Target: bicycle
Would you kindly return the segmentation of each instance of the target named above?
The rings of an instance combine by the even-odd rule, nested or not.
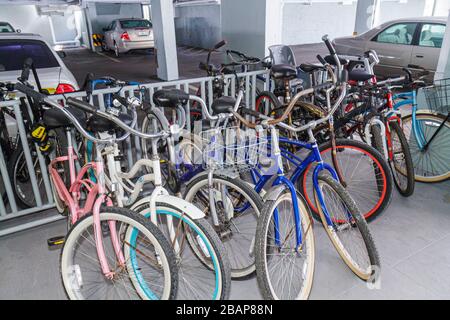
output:
[[[319,144],[319,150],[324,161],[332,164],[337,173],[342,184],[355,201],[366,219],[369,221],[379,216],[390,203],[392,195],[392,175],[388,166],[381,154],[372,147],[363,142],[349,139],[343,139],[351,135],[340,136],[336,131],[338,115],[334,115],[330,120],[313,129]],[[323,118],[327,115],[327,98],[316,92],[307,99],[299,99],[294,106],[288,119],[288,124],[297,126],[301,126],[308,122]],[[261,93],[260,97],[256,104],[256,109],[266,115],[276,115],[284,112],[288,105],[280,102],[274,93],[266,91]],[[311,164],[297,180],[297,187],[303,194],[312,211],[314,217],[318,218],[318,210],[314,202],[314,189],[310,182],[315,164]],[[297,68],[290,65],[275,65],[276,73],[272,72],[279,81],[284,81],[286,88],[284,92],[286,101],[292,101],[292,92],[289,88],[291,80],[297,78]],[[321,65],[315,65],[303,64],[298,67],[312,75],[316,72],[325,70],[323,65],[333,63],[338,67],[331,54],[324,59],[319,56]],[[282,131],[287,137],[306,140],[310,137],[300,132]],[[298,151],[295,145],[289,144],[287,150],[292,157]],[[299,160],[292,162],[288,160],[286,165],[288,169],[291,164],[297,166]],[[339,66],[348,63],[339,57]],[[318,81],[311,81],[312,84]],[[262,103],[269,104],[263,106]]]
[[[313,178],[315,202],[325,229],[332,242],[342,259],[357,276],[366,281],[372,280],[379,270],[380,265],[377,251],[366,222],[348,193],[339,183],[337,174],[333,167],[323,162],[312,129],[316,126],[328,121],[337,109],[347,93],[345,80],[338,85],[331,66],[325,65],[333,79],[333,83],[301,91],[294,96],[281,117],[275,119],[250,110],[241,110],[263,121],[259,124],[270,129],[271,143],[270,152],[273,158],[272,162],[277,165],[276,178],[272,185],[276,188],[270,190],[258,224],[256,247],[257,248],[258,282],[263,289],[266,298],[281,298],[286,296],[278,293],[276,287],[279,282],[284,283],[278,291],[284,291],[286,284],[289,298],[307,297],[310,289],[312,275],[307,276],[305,270],[309,268],[314,258],[310,256],[306,265],[301,265],[298,274],[303,274],[303,277],[294,277],[288,272],[279,271],[283,262],[292,267],[293,262],[288,260],[300,255],[307,244],[302,242],[311,230],[311,221],[306,213],[301,214],[302,208],[297,205],[302,202],[306,208],[306,201],[300,198],[295,189],[295,177],[312,162],[317,162]],[[327,116],[319,120],[313,121],[296,128],[284,123],[298,100],[304,96],[312,94],[316,90],[325,90],[329,102],[332,92],[336,89],[340,91],[339,95]],[[282,150],[279,145],[283,141],[287,141],[291,144],[312,150],[310,156],[301,163],[291,179],[285,178],[282,160]],[[286,130],[297,132],[307,131],[309,142],[295,141],[278,137],[275,125],[282,127]],[[284,224],[286,231],[281,231],[280,213],[285,208],[289,209],[288,217],[292,215],[291,225]],[[253,176],[258,178],[257,184],[264,185],[274,174],[260,174],[254,172]],[[248,121],[237,113],[232,112],[246,127],[255,128],[258,124]],[[339,237],[347,231],[351,233],[356,229],[357,237],[344,244],[345,237]],[[350,247],[357,243],[363,250],[362,261],[358,261],[358,256]],[[277,254],[282,257],[274,264],[273,261]],[[292,288],[296,284],[295,294],[291,295]],[[306,230],[302,230],[302,224],[306,224]],[[287,206],[281,203],[288,202]],[[307,251],[312,249],[311,244]],[[324,37],[326,44],[328,39]],[[273,270],[274,265],[278,266]]]
[[[201,209],[223,243],[227,251],[231,266],[231,278],[243,278],[251,276],[255,270],[252,243],[256,229],[256,223],[262,204],[262,200],[252,187],[245,182],[240,180],[236,174],[212,170],[205,170],[201,157],[202,151],[200,135],[192,135],[188,134],[183,135],[183,140],[177,144],[175,140],[170,138],[164,146],[158,146],[159,153],[166,155],[161,168],[167,185],[170,190]],[[190,95],[178,90],[165,90],[155,93],[153,99],[156,106],[162,108],[181,108],[191,100],[201,106],[202,113],[207,116],[207,121],[217,122],[213,127],[223,125],[226,117],[219,115],[211,116],[204,100],[194,95]],[[150,108],[146,110],[147,115],[143,122],[142,127],[143,132],[156,132],[162,129],[166,130],[170,128],[169,122],[160,108]],[[222,105],[239,104],[244,94],[243,87],[241,83],[237,101],[229,97],[216,99],[212,105],[213,110]],[[149,156],[150,148],[143,140],[142,144],[143,154]],[[183,193],[181,189],[182,185],[186,186]],[[244,247],[250,248],[244,251]]]
[[[43,114],[43,124],[59,129],[63,129],[62,137],[66,139],[67,152],[65,156],[54,158],[49,165],[49,170],[56,207],[60,213],[64,214],[68,211],[70,229],[63,242],[60,261],[60,271],[65,291],[70,299],[167,299],[175,297],[177,284],[177,268],[174,255],[169,244],[159,229],[139,215],[129,210],[111,207],[112,203],[106,192],[103,159],[99,155],[94,162],[85,164],[79,173],[75,174],[75,161],[77,157],[74,151],[70,126],[74,126],[84,137],[95,142],[97,151],[99,151],[99,144],[111,144],[120,139],[95,139],[82,127],[85,120],[84,113],[77,110],[95,114],[111,121],[124,130],[131,130],[128,126],[113,116],[93,109],[90,105],[72,98],[67,98],[67,103],[72,108],[65,108],[41,93],[30,88],[27,82],[29,70],[25,65],[21,78],[23,82],[15,84],[15,88],[37,103],[52,107]],[[88,178],[84,178],[89,168],[95,169],[99,182],[94,182]],[[87,195],[82,207],[81,194]],[[60,164],[70,169],[60,171]],[[66,181],[70,181],[69,187]]]
[[[434,85],[422,88],[427,102],[427,108],[419,109],[416,88],[409,92],[395,95],[393,99],[397,100],[394,106],[396,108],[403,106],[413,106],[411,112],[402,118],[404,124],[403,128],[409,144],[415,171],[415,177],[416,181],[427,183],[441,182],[450,179],[450,158],[446,151],[450,145],[448,144],[450,133],[450,111],[449,107],[448,94],[450,86],[448,79],[435,81]]]
[[[185,122],[184,109],[180,106],[179,110],[182,115],[182,124],[169,125],[167,129],[154,134],[134,133],[144,141],[150,140],[152,147],[148,155],[150,159],[142,159],[135,163],[129,172],[122,172],[120,159],[121,154],[117,144],[107,146],[102,151],[102,155],[106,157],[107,169],[106,185],[113,195],[113,200],[120,207],[127,207],[134,211],[139,213],[157,225],[169,241],[175,254],[179,274],[178,287],[176,298],[181,300],[192,299],[204,300],[206,299],[219,300],[228,299],[230,287],[230,268],[225,249],[214,231],[205,219],[204,213],[190,203],[178,197],[170,196],[168,192],[162,185],[160,158],[157,147],[159,138],[170,142],[184,128]],[[114,94],[112,98],[118,101],[132,111],[134,115],[133,120],[137,119],[136,107],[141,106],[141,102],[136,98],[124,98]],[[99,135],[103,138],[114,135],[109,128],[103,126]],[[157,91],[154,95],[164,99],[178,99],[168,95],[164,91]],[[142,191],[148,183],[152,183],[155,188],[146,196]],[[167,132],[165,136],[157,137],[160,132]],[[139,176],[144,169],[149,173]]]

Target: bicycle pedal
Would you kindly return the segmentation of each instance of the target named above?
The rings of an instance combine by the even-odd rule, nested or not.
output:
[[[47,240],[48,247],[53,248],[51,247],[56,247],[61,245],[64,244],[65,240],[65,236],[59,236],[57,237],[53,237]]]

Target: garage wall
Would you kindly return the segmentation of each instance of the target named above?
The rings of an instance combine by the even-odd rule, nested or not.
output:
[[[340,3],[332,2],[326,2],[324,3],[314,3],[310,5],[302,3],[285,3],[283,8],[282,37],[283,43],[288,45],[312,43],[320,43],[322,35],[327,34],[332,38],[351,35],[354,30],[356,10],[356,1],[348,5],[344,5]]]
[[[114,19],[127,18],[143,18],[143,14],[141,4],[132,4],[98,3],[91,3],[89,2],[87,7],[88,17],[91,20],[92,30],[93,33],[103,33],[102,29],[110,24]]]
[[[265,56],[262,54],[266,51],[265,44],[265,27],[266,7],[261,5],[260,0],[224,0],[222,3],[222,10],[221,14],[222,24],[222,37],[228,41],[228,47],[233,48],[240,51],[245,52],[251,56],[261,57]],[[250,13],[253,16],[252,23],[248,22]],[[236,10],[236,8],[240,8],[242,10]]]
[[[217,3],[211,3],[209,4],[186,4],[175,6],[175,22],[177,45],[183,45],[204,48],[210,48],[220,41],[222,36],[221,31],[221,6]]]
[[[378,25],[388,21],[402,18],[415,17],[420,17],[424,15],[426,0],[410,0],[406,3],[401,3],[397,0],[395,1],[387,0],[389,1],[384,0],[386,1],[382,1],[380,7],[381,7],[380,14],[378,18]]]
[[[48,16],[41,16],[39,15],[35,5],[22,5],[18,6],[10,5],[0,5],[0,21],[6,21],[10,23],[14,28],[19,29],[24,33],[32,33],[39,34],[46,40],[51,44],[53,44],[53,40]]]

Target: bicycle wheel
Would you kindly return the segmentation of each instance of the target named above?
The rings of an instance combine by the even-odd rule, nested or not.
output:
[[[390,150],[389,164],[392,172],[395,185],[400,194],[405,197],[411,196],[414,192],[415,185],[414,174],[414,167],[408,143],[406,138],[398,122],[389,122],[390,134],[390,143],[388,140],[388,146]]]
[[[415,172],[415,179],[419,182],[430,183],[441,182],[450,179],[450,119],[445,122],[446,116],[435,114],[424,111],[420,111],[416,113],[417,125],[423,133],[426,142],[430,141],[440,127],[444,125],[425,150],[420,148],[412,128],[412,115],[410,114],[403,118],[403,130],[410,147],[410,151]]]
[[[301,226],[302,248],[297,248],[296,233],[296,226],[291,193],[286,192],[276,200],[266,201],[258,223],[256,235],[256,255],[257,277],[264,299],[277,300],[293,300],[308,299],[311,290],[314,272],[315,250],[312,222],[308,214],[306,203],[298,197]],[[278,238],[274,233],[278,232]]]
[[[253,274],[255,270],[255,254],[254,250],[255,236],[258,218],[264,203],[261,198],[249,184],[237,178],[233,179],[229,177],[214,174],[213,181],[215,207],[219,221],[219,226],[214,225],[211,215],[210,204],[210,193],[207,173],[197,175],[187,186],[184,195],[185,200],[195,205],[207,215],[206,220],[213,226],[224,245],[228,254],[231,266],[231,273],[232,277],[241,279],[249,276]]]
[[[356,203],[367,221],[371,221],[380,215],[386,208],[389,204],[392,198],[392,173],[382,155],[372,147],[364,143],[358,141],[346,139],[336,139],[337,158],[339,166],[345,181],[345,188]],[[298,182],[298,190],[302,190],[306,200],[311,208],[315,218],[319,218],[317,208],[313,199],[313,193],[312,174],[316,164],[311,164],[305,171]],[[323,161],[332,165],[332,151],[331,142],[327,142],[319,147]]]
[[[331,241],[341,257],[350,269],[360,278],[366,281],[375,280],[380,270],[380,263],[378,253],[376,247],[365,220],[354,202],[347,191],[335,180],[329,175],[319,174],[318,179],[318,186],[314,190],[315,201],[324,227]],[[321,198],[319,197],[318,190],[320,190]]]
[[[95,227],[93,215],[85,216],[74,225],[66,237],[60,258],[62,282],[69,299],[109,300],[162,299],[173,299],[176,295],[178,280],[178,273],[174,254],[169,244],[160,230],[143,217],[129,210],[122,208],[101,207],[100,217],[104,249],[107,261],[113,273],[110,277],[106,277],[101,270],[94,233]],[[119,247],[125,259],[125,263],[120,263],[113,246],[112,236],[116,236],[119,241]],[[110,226],[114,223],[114,229]]]
[[[166,203],[156,203],[156,219],[157,225],[169,241],[176,256],[179,276],[178,287],[177,300],[224,300],[228,299],[231,283],[229,262],[223,245],[209,224],[203,219],[199,219],[193,220],[185,213]],[[150,219],[149,203],[147,203],[135,208],[136,211]]]
[[[31,184],[30,175],[26,160],[22,143],[19,141],[16,148],[8,161],[8,172],[16,200],[19,206],[23,208],[32,208],[36,206],[36,198]],[[38,186],[40,196],[43,204],[51,202],[53,200],[48,198],[39,161],[37,147],[32,141],[27,141],[30,150],[32,163]],[[66,155],[67,141],[65,131],[61,128],[49,131],[49,138],[54,148],[52,158]],[[59,165],[58,170],[61,174],[66,182],[70,181],[68,163],[66,162]],[[44,156],[47,165],[49,161],[49,156]]]

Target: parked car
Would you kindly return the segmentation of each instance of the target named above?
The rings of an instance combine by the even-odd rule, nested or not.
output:
[[[1,22],[0,20],[0,33],[11,33],[20,32],[20,30],[16,30],[7,22]]]
[[[120,19],[112,21],[108,27],[103,29],[104,33],[103,46],[103,50],[113,50],[116,56],[118,56],[122,53],[128,52],[132,50],[151,49],[155,47],[152,24],[149,20],[143,19],[136,19]]]
[[[375,68],[375,72],[378,76],[387,77],[401,74],[401,68],[406,67],[413,68],[419,66],[426,69],[431,72],[431,78],[436,70],[445,32],[447,19],[446,17],[421,17],[395,20],[387,22],[360,35],[353,37],[348,37],[336,38],[333,42],[338,53],[342,55],[360,55],[369,50],[375,50],[380,58],[380,64]]]
[[[16,82],[21,73],[23,66],[24,60],[29,57],[33,59],[43,89],[46,89],[50,94],[59,93],[72,92],[80,89],[75,78],[65,65],[59,55],[41,36],[34,34],[0,33],[0,81],[7,82]],[[33,83],[34,79],[30,75],[30,82]]]

